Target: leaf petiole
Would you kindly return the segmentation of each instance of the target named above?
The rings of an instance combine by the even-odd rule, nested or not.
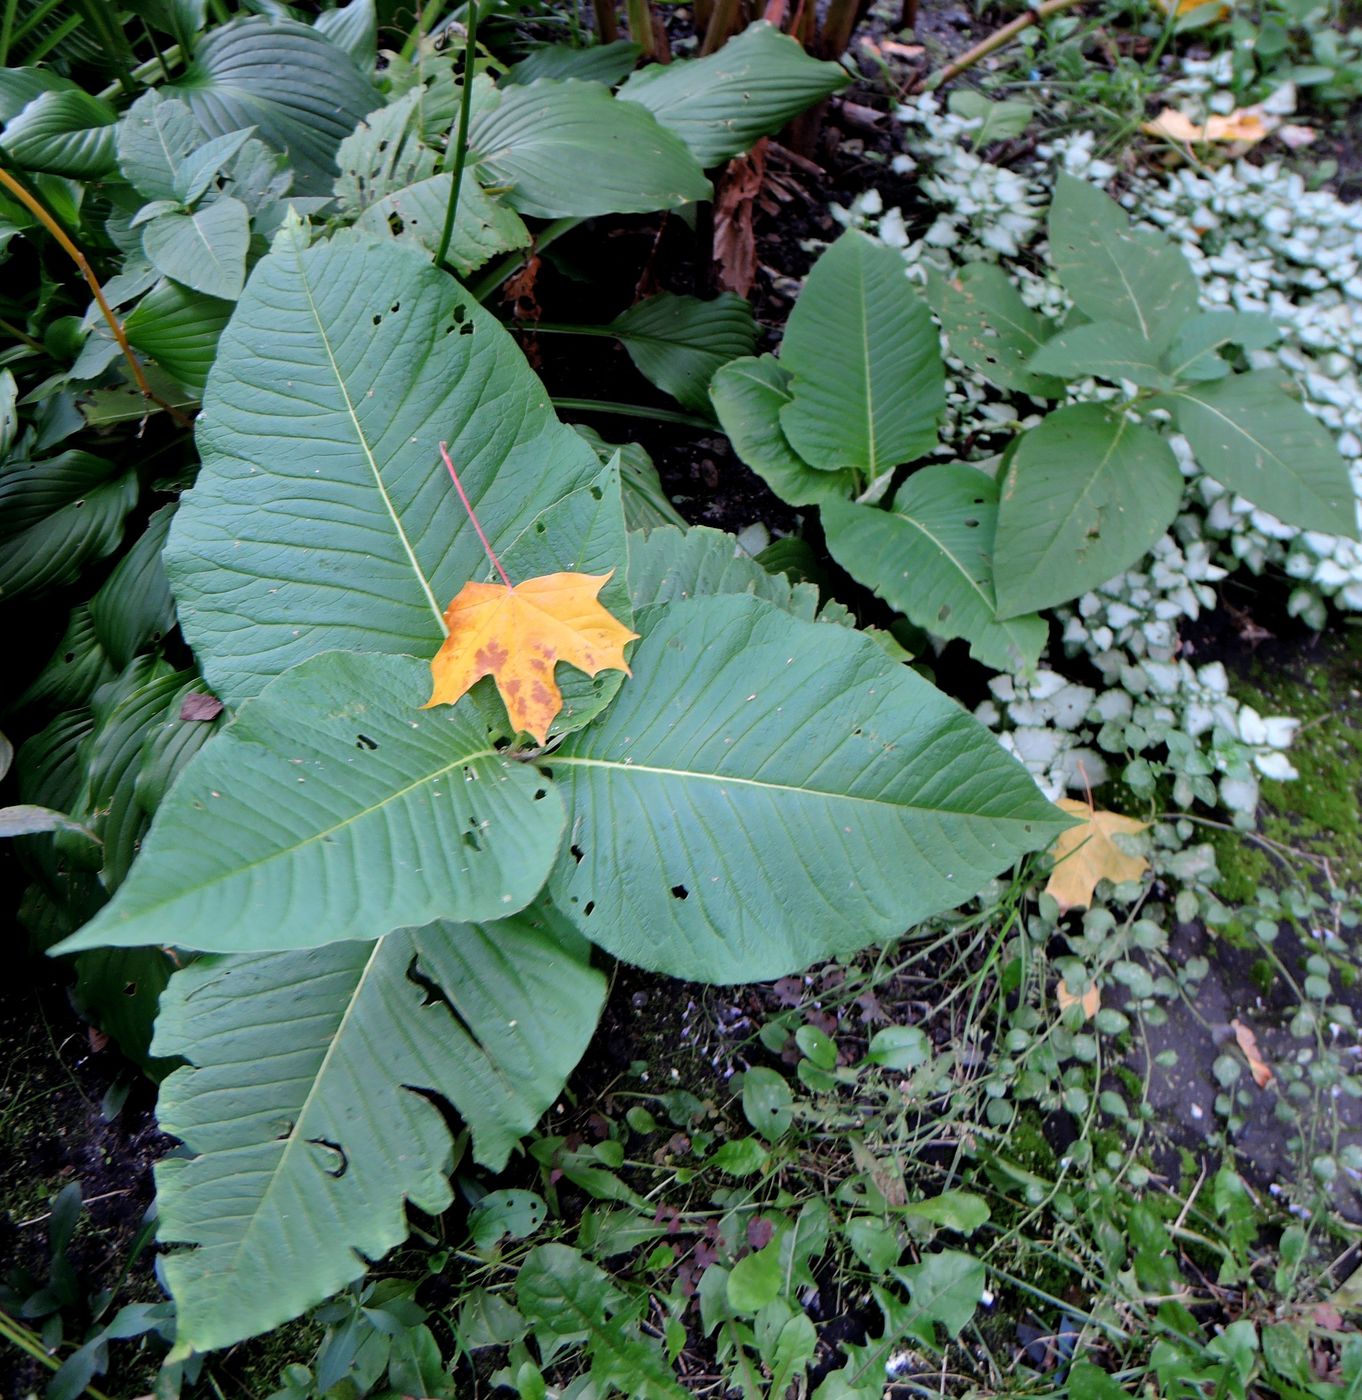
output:
[[[442,457],[461,501],[490,560],[508,589],[514,586],[487,538],[459,478],[457,471],[447,449],[447,444],[441,441],[439,447]]]

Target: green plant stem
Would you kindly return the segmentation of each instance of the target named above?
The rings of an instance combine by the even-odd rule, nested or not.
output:
[[[712,421],[699,416],[682,412],[612,401],[599,401],[586,399],[553,397],[550,401],[555,408],[575,412],[591,412],[649,419],[712,431],[716,431],[716,424]]]
[[[426,0],[414,26],[408,35],[400,52],[401,58],[409,60],[430,28],[442,8],[444,0]]]
[[[437,266],[445,266],[458,206],[460,189],[466,163],[473,83],[478,9],[477,0],[471,0],[468,11],[463,77],[460,98],[460,119],[452,175],[452,183],[439,245],[435,260]]]
[[[36,352],[42,354],[46,354],[46,349],[42,343],[5,319],[0,318],[0,331],[23,343]]]
[[[618,24],[614,0],[592,0],[598,40],[602,44],[613,42],[618,38]]]
[[[185,58],[187,51],[182,45],[177,44],[168,47],[156,57],[142,63],[132,70],[132,77],[140,83],[154,76],[159,67],[164,73],[170,67],[178,64]],[[116,97],[120,90],[120,84],[116,82],[99,91],[97,95],[101,100],[107,101]]]
[[[44,1349],[35,1334],[0,1309],[0,1337],[7,1341],[53,1372],[60,1370],[60,1363]],[[87,1384],[81,1392],[97,1400],[112,1400],[108,1395],[91,1384]]]
[[[1035,10],[1028,10],[997,30],[937,73],[921,81],[912,91],[936,90],[1010,42],[1027,28],[1078,4],[1081,0],[1045,0]]]
[[[19,0],[4,0],[3,16],[0,20],[0,67],[7,66],[9,58],[9,49],[14,26],[14,21]]]

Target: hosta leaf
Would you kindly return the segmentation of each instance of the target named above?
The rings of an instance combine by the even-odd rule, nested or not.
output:
[[[0,69],[0,122],[8,122],[20,113],[31,101],[47,91],[78,91],[76,83],[47,67],[26,66]]]
[[[1179,427],[1189,441],[1201,468],[1221,483],[1287,523],[1323,533],[1358,538],[1357,508],[1348,468],[1325,426],[1285,392],[1288,381],[1280,371],[1263,370],[1186,387],[1170,397]]]
[[[128,110],[119,124],[117,138],[118,164],[125,178],[147,199],[168,199],[176,197],[176,175],[187,156],[205,140],[204,134],[187,104],[153,89],[142,95]]]
[[[250,238],[249,213],[244,203],[232,197],[222,197],[189,213],[166,212],[148,221],[142,231],[142,244],[147,257],[162,274],[208,296],[232,300],[239,296],[244,284]]]
[[[937,441],[937,421],[944,407],[944,374],[938,334],[929,311],[909,283],[900,253],[851,229],[826,250],[815,265],[788,321],[780,353],[781,366],[792,374],[792,401],[780,410],[780,423],[795,452],[812,466],[826,470],[853,467],[872,477],[930,451]]]
[[[374,64],[377,54],[377,18],[374,0],[346,0],[346,2],[319,14],[314,22],[314,27],[334,44],[348,54],[362,70],[367,71]]]
[[[597,44],[584,48],[571,45],[547,45],[533,50],[523,59],[512,65],[502,80],[503,85],[528,84],[540,78],[564,79],[573,78],[614,86],[632,70],[642,51],[641,46],[628,40],[617,40],[607,44]]]
[[[534,898],[553,860],[564,822],[561,798],[529,768],[503,759],[465,706],[420,710],[429,693],[429,664],[415,659],[333,652],[305,662],[271,684],[216,741],[199,751],[161,805],[137,866],[111,903],[62,949],[160,944],[233,952],[306,947],[346,939],[372,939],[403,926],[445,917],[478,920],[514,913]]]
[[[444,439],[495,548],[503,546],[557,500],[591,483],[599,469],[591,449],[554,417],[545,392],[512,339],[460,286],[415,250],[365,240],[306,247],[301,229],[283,231],[272,254],[260,262],[221,341],[197,431],[203,466],[173,525],[166,561],[184,630],[214,691],[233,704],[304,657],[337,647],[431,656],[442,640],[442,607],[486,565],[485,554],[440,462],[438,443]]]
[[[116,667],[123,668],[147,645],[158,641],[175,626],[174,606],[160,555],[176,508],[172,503],[153,512],[143,532],[91,600],[89,608],[99,642]]]
[[[607,330],[623,343],[641,374],[690,410],[710,412],[709,384],[718,368],[739,357],[750,355],[756,343],[756,325],[747,300],[727,291],[711,301],[663,292],[636,304],[611,322]]]
[[[471,176],[464,177],[446,259],[463,277],[500,253],[530,245],[531,234],[517,212],[483,190]],[[378,234],[413,242],[432,254],[439,249],[453,176],[447,171],[400,189],[374,202],[357,221],[357,227]]]
[[[175,975],[163,999],[153,1050],[190,1060],[163,1085],[158,1117],[163,1130],[183,1139],[193,1157],[165,1159],[156,1170],[161,1241],[192,1246],[163,1257],[164,1278],[177,1304],[177,1344],[185,1350],[224,1346],[287,1321],[356,1278],[407,1234],[404,1204],[436,1215],[449,1205],[450,1134],[438,1101],[451,1103],[471,1126],[475,1159],[495,1170],[556,1096],[594,1029],[605,989],[576,938],[547,910],[479,926],[440,922],[366,943],[340,943],[309,951],[201,960]]]
[[[96,179],[114,170],[117,162],[115,125],[118,119],[116,110],[107,103],[76,88],[41,93],[4,127],[3,142],[7,158],[22,169],[79,179]]]
[[[974,467],[950,464],[927,467],[913,474],[898,492],[891,511],[845,502],[827,502],[820,512],[831,554],[846,570],[921,627],[943,638],[964,637],[974,658],[999,671],[1014,672],[1034,668],[1046,638],[1046,623],[1033,615],[997,622],[992,563],[998,494],[997,483]]]
[[[212,137],[253,126],[263,143],[288,155],[300,195],[329,195],[336,172],[335,155],[337,147],[365,115],[380,105],[381,97],[345,51],[317,30],[295,21],[250,16],[233,20],[213,30],[199,42],[185,76],[164,90],[184,99],[201,127]]]
[[[963,900],[1022,852],[1045,846],[1066,823],[977,722],[908,668],[891,664],[872,640],[848,629],[800,621],[757,597],[726,596],[673,603],[641,614],[635,625],[646,634],[630,658],[634,676],[598,722],[570,737],[544,763],[568,796],[573,836],[548,882],[551,896],[592,939],[618,957],[695,980],[734,982],[777,976],[890,935]],[[620,880],[620,870],[647,870],[647,879]]]
[[[928,298],[942,326],[954,357],[998,386],[1043,398],[1057,398],[1063,393],[1063,383],[1054,377],[1032,372],[1027,366],[1032,356],[1045,342],[1054,328],[1024,303],[1016,286],[1003,269],[993,264],[971,263],[950,277],[929,269],[927,287]]]
[[[810,466],[793,450],[781,425],[781,410],[792,401],[789,373],[773,356],[736,359],[718,370],[710,384],[710,395],[720,422],[740,459],[767,482],[773,491],[789,504],[802,505],[847,498],[856,491],[853,471],[823,471]]]
[[[814,60],[798,41],[764,20],[758,20],[707,57],[648,67],[630,76],[620,91],[620,99],[640,104],[685,142],[702,168],[717,165],[749,149],[759,137],[781,130],[795,115],[851,83],[850,75],[839,64]]]
[[[1159,354],[1152,343],[1133,327],[1110,321],[1094,321],[1060,333],[1047,342],[1029,361],[1030,369],[1039,375],[1054,375],[1067,379],[1091,376],[1115,382],[1128,381],[1143,387],[1162,389],[1171,387],[1169,376],[1161,366]]]
[[[1198,283],[1184,256],[1166,238],[1145,229],[1131,227],[1125,211],[1094,186],[1081,179],[1060,174],[1049,214],[1050,251],[1057,273],[1079,310],[1095,321],[1114,320],[1133,328],[1160,350],[1166,347],[1179,326],[1199,309]]]
[[[1119,574],[1142,558],[1173,521],[1182,497],[1183,477],[1171,450],[1159,435],[1095,404],[1061,407],[1023,436],[1008,461],[1001,489],[994,552],[994,568],[999,618],[1010,618],[1067,601]]]
[[[144,297],[127,317],[124,328],[130,344],[151,357],[170,375],[188,390],[201,395],[216,354],[219,338],[232,313],[231,301],[192,291],[169,279],[164,279]]]
[[[620,470],[625,524],[628,530],[647,530],[659,525],[674,525],[684,528],[685,522],[671,503],[663,488],[656,468],[648,452],[636,441],[617,444],[607,442],[595,429],[576,422],[572,428],[592,447],[603,466],[617,461]]]
[[[113,463],[85,452],[71,451],[41,462],[9,462],[0,473],[0,598],[7,601],[23,594],[47,590],[73,581],[86,564],[111,554],[121,541],[124,519],[137,501],[138,487],[135,471],[121,471]]]
[[[550,218],[667,210],[710,197],[711,185],[683,143],[636,103],[621,101],[596,82],[542,79],[498,90],[480,86],[469,128],[469,159],[484,183],[508,186],[507,201],[522,214]]]

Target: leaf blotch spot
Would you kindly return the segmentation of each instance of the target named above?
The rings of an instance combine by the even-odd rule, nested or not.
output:
[[[309,1140],[311,1145],[319,1149],[319,1156],[322,1160],[322,1170],[335,1179],[343,1177],[348,1168],[348,1156],[338,1144],[321,1138]]]
[[[376,327],[380,325],[382,320],[382,315],[379,313],[375,313],[372,318],[372,324]]]
[[[943,604],[938,611],[937,617],[939,622],[945,622],[951,614],[951,608],[949,604]]]
[[[477,835],[475,830],[471,829],[464,833],[463,838],[463,842],[466,846],[475,851],[481,851],[483,848],[482,843]]]

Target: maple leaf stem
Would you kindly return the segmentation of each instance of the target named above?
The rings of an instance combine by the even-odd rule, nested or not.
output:
[[[490,560],[508,589],[514,587],[482,528],[471,503],[463,487],[454,464],[448,452],[446,443],[442,441],[438,446],[459,497]]]

